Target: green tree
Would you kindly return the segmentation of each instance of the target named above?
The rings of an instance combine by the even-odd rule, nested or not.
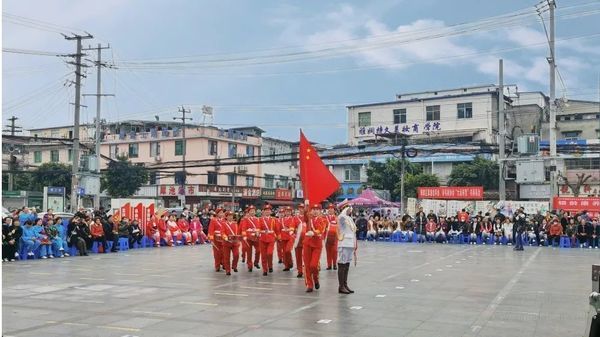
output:
[[[440,186],[439,179],[436,175],[429,174],[425,173],[421,173],[417,174],[407,174],[405,181],[405,198],[413,198],[417,197],[417,187],[435,187]],[[400,194],[401,185],[399,181],[396,185],[395,190],[398,195]]]
[[[449,177],[448,184],[450,186],[482,186],[487,190],[498,190],[499,169],[498,164],[494,161],[480,157],[476,157],[472,162],[459,164],[453,167],[452,171]]]
[[[32,190],[37,191],[42,191],[44,186],[50,186],[65,187],[66,191],[71,191],[72,166],[59,163],[44,163],[31,172],[31,180],[30,185]],[[22,177],[23,184],[27,184],[27,177]]]
[[[387,162],[382,163],[371,161],[367,169],[368,185],[376,189],[380,189],[389,190],[393,200],[398,200],[400,196],[400,188],[395,187],[401,182],[401,159],[391,158],[386,161]],[[422,173],[422,167],[417,164],[411,163],[405,160],[405,166],[406,178],[412,175],[418,175]]]
[[[108,168],[103,174],[102,179],[103,187],[111,197],[120,198],[128,197],[136,193],[136,192],[144,183],[148,181],[148,171],[142,166],[133,164],[125,157],[119,157],[116,161],[112,161],[108,164]]]

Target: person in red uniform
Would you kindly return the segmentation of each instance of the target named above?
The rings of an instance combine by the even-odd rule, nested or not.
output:
[[[158,211],[157,213],[153,215],[149,221],[147,222],[146,227],[145,235],[150,239],[154,240],[154,243],[156,247],[160,247],[160,233],[158,227]]]
[[[193,219],[190,223],[190,231],[192,243],[197,244],[195,243],[203,244],[207,239],[207,238],[203,231],[203,227],[198,215],[196,214]]]
[[[272,274],[273,270],[273,253],[275,244],[275,240],[277,235],[276,230],[276,220],[271,214],[272,207],[268,204],[263,207],[263,215],[261,216],[258,228],[260,232],[259,244],[261,257],[261,263],[263,270],[263,277],[268,275],[267,271]]]
[[[306,292],[311,292],[315,289],[320,289],[319,278],[319,264],[323,243],[323,237],[326,233],[327,223],[327,219],[323,216],[322,216],[320,204],[313,204],[311,208],[310,214],[307,214],[306,219],[307,230],[303,242],[303,247],[304,267],[305,271],[304,275],[305,283],[307,288]]]
[[[182,238],[182,234],[177,223],[176,215],[175,214],[171,214],[168,219],[167,224],[167,226],[171,234],[172,238],[172,240],[176,240],[178,244],[181,243]]]
[[[183,239],[186,245],[190,245],[192,241],[192,237],[190,231],[189,232],[190,227],[189,223],[184,214],[182,214],[177,222],[178,227],[181,233]]]
[[[303,204],[298,204],[298,214],[293,217],[293,226],[295,238],[293,244],[296,262],[297,270],[297,278],[304,278],[303,267],[303,243],[305,236],[306,232],[305,213],[305,208]]]
[[[223,260],[223,244],[222,233],[225,226],[224,211],[222,208],[217,208],[215,212],[217,215],[210,220],[208,234],[209,239],[212,243],[214,262],[215,271],[219,273]]]
[[[333,204],[328,205],[328,212],[326,216],[327,222],[327,231],[325,240],[326,256],[327,266],[326,270],[337,270],[337,249],[338,245],[337,232],[338,228],[337,217],[335,213],[335,208]]]
[[[161,216],[161,217],[158,221],[158,227],[160,235],[160,238],[165,240],[166,244],[169,246],[173,246],[173,242],[172,235],[169,228],[167,224],[168,219],[168,215],[167,211],[164,211]]]
[[[292,215],[292,208],[288,206],[284,210],[284,215],[280,223],[280,230],[279,228],[281,244],[284,250],[283,253],[283,257],[284,267],[283,271],[289,271],[293,268],[292,251],[294,248],[294,243],[295,239],[294,232],[295,225],[294,224],[295,221]]]
[[[283,263],[284,255],[284,244],[281,239],[281,237],[277,237],[276,244],[277,254],[278,260],[278,264],[282,264]],[[282,228],[282,223],[284,215],[284,212],[282,208],[278,208],[276,214],[276,223],[278,231]]]
[[[246,214],[240,223],[242,239],[242,249],[245,250],[245,258],[249,272],[253,271],[253,265],[256,269],[260,269],[259,264],[260,257],[259,238],[259,218],[255,217],[256,209],[254,205],[248,206]],[[253,248],[255,252],[255,257],[252,259]]]
[[[226,220],[222,229],[222,235],[223,243],[222,241],[223,255],[224,267],[227,276],[231,275],[231,268],[234,272],[238,272],[237,268],[238,264],[239,256],[239,231],[237,222],[233,218],[233,212],[229,211],[225,212]]]

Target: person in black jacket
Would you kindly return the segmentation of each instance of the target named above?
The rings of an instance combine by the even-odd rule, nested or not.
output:
[[[600,244],[600,223],[598,222],[598,218],[594,218],[592,222],[593,232],[592,236],[593,244],[594,248],[597,250]]]
[[[87,248],[86,239],[91,238],[91,234],[88,225],[76,216],[69,222],[68,229],[68,243],[71,248],[74,244],[80,252],[80,256],[87,256]]]
[[[133,220],[130,226],[129,227],[129,247],[132,248],[134,247],[134,243],[137,242],[138,246],[141,246],[142,234],[141,228],[140,228],[138,220]]]
[[[580,248],[583,248],[584,244],[588,244],[588,232],[586,228],[587,226],[587,222],[585,219],[581,219],[578,225],[577,226],[577,238],[579,242],[580,246]]]
[[[417,236],[419,242],[425,242],[426,231],[425,228],[426,224],[428,220],[423,210],[423,207],[419,207],[419,211],[416,213],[414,221],[415,228],[415,232]]]
[[[19,256],[18,252],[20,239],[22,235],[22,229],[20,225],[18,217],[12,218],[6,217],[3,223],[2,233],[3,235],[3,240],[2,253],[3,261],[15,261]]]

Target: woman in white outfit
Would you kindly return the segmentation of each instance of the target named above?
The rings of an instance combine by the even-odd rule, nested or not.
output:
[[[354,291],[348,288],[347,282],[349,269],[352,258],[355,254],[357,249],[356,230],[356,226],[351,216],[352,212],[352,207],[345,207],[338,217],[338,227],[337,231],[338,245],[338,275],[339,287],[338,292],[342,294],[347,294],[354,293]]]

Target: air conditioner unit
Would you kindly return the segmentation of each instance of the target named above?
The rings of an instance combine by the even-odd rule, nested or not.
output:
[[[529,134],[531,135],[525,135],[518,137],[517,141],[518,151],[521,155],[537,155],[539,152],[539,135]]]
[[[246,166],[238,166],[237,170],[238,172],[239,173],[244,174],[248,172],[248,167]]]

